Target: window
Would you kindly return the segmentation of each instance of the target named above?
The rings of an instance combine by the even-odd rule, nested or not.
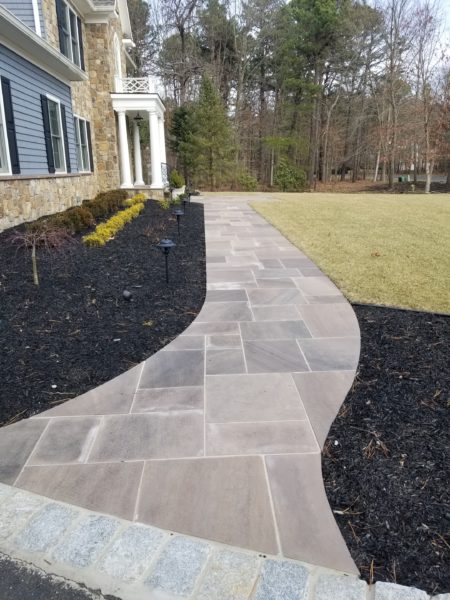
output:
[[[48,107],[49,122],[50,128],[51,142],[53,153],[54,167],[56,172],[62,172],[66,170],[63,140],[63,136],[61,114],[60,103],[47,97]]]
[[[60,28],[59,26],[60,34],[60,44],[62,53],[69,58],[72,58],[71,53],[70,37],[71,37],[69,21],[69,11],[67,5],[64,3],[62,3],[62,8],[60,18]]]
[[[5,123],[5,117],[3,99],[1,88],[0,89],[0,174],[9,174],[10,172],[9,156],[7,134]]]
[[[82,57],[81,22],[74,12],[64,0],[57,0],[57,7],[58,23],[60,42],[60,49],[62,53],[79,67],[84,68]]]
[[[87,121],[78,117],[74,117],[75,133],[77,154],[79,171],[91,171],[91,168],[89,152],[89,137]]]

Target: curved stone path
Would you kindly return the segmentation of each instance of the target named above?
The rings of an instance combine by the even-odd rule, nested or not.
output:
[[[192,536],[357,574],[356,568],[337,527],[326,498],[322,482],[320,452],[330,426],[354,379],[360,346],[359,327],[352,309],[340,292],[307,257],[249,207],[245,196],[205,198],[208,288],[206,301],[198,317],[182,335],[142,364],[102,386],[39,415],[0,430],[0,481],[62,502]]]

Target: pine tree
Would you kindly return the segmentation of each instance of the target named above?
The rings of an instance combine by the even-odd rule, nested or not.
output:
[[[199,99],[194,109],[193,118],[194,129],[192,143],[196,173],[199,179],[207,184],[211,189],[215,189],[225,182],[229,181],[231,177],[232,161],[235,149],[233,143],[231,126],[219,94],[209,77],[204,76],[201,83]]]
[[[193,109],[185,105],[175,109],[173,113],[171,122],[169,143],[171,149],[175,154],[177,161],[177,168],[182,172],[186,182],[190,182],[191,176],[195,169],[193,141],[194,128],[193,113]]]

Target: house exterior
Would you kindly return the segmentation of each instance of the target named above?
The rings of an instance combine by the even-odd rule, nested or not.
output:
[[[126,0],[1,0],[0,8],[0,230],[80,204],[84,198],[93,198],[98,192],[120,187],[130,189],[150,187],[156,195],[163,190],[165,167],[164,107],[152,78],[132,78],[133,64],[127,50],[133,43]],[[142,168],[142,147],[150,147],[151,169]],[[142,140],[139,124],[148,118],[150,139]]]

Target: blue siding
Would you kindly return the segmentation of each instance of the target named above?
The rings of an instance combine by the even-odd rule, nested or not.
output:
[[[21,170],[21,174],[28,175],[48,173],[40,97],[41,94],[49,94],[59,99],[62,104],[66,107],[67,127],[72,172],[77,172],[77,162],[71,96],[71,88],[0,44],[0,74],[10,79],[18,148]]]
[[[3,6],[11,12],[24,23],[35,31],[34,15],[33,11],[32,0],[2,0],[1,3]]]

